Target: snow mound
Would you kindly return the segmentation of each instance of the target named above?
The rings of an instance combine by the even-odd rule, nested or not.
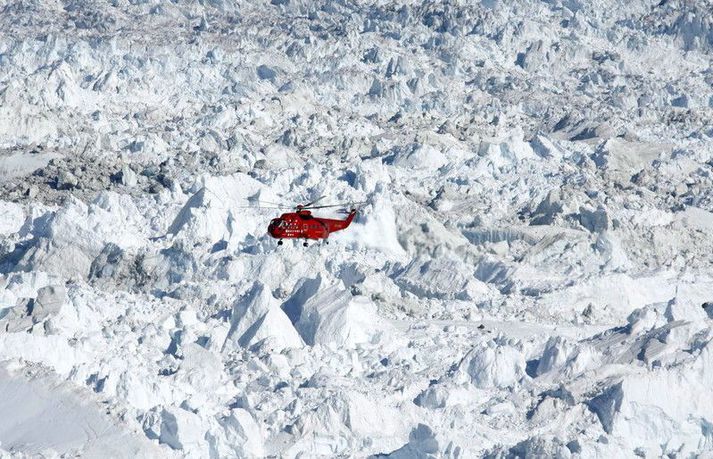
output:
[[[250,204],[249,198],[258,196],[262,199],[275,201],[279,200],[269,192],[263,184],[244,174],[237,174],[230,176],[205,178],[203,187],[192,196],[188,200],[168,228],[167,233],[182,237],[191,242],[214,243],[223,240],[236,243],[243,241],[248,234],[264,234],[264,227],[260,225],[256,214],[257,210],[247,208]]]
[[[488,458],[515,457],[551,458],[562,459],[566,459],[574,457],[573,453],[582,452],[577,442],[573,441],[566,444],[559,438],[549,435],[543,436],[533,436],[509,448],[497,448],[484,456]]]
[[[2,219],[0,219],[0,236],[7,236],[19,232],[23,225],[25,220],[25,215],[21,206],[10,202],[0,201],[0,215],[2,215]]]
[[[630,376],[611,386],[590,401],[590,407],[598,416],[605,430],[619,439],[632,449],[645,445],[662,445],[647,448],[647,453],[654,455],[665,455],[678,450],[684,454],[693,454],[699,449],[699,436],[701,429],[707,429],[710,424],[707,420],[707,415],[713,407],[713,398],[704,385],[697,382],[692,383],[677,370],[665,370],[653,375]],[[694,365],[695,371],[703,377],[710,376],[711,368],[710,349],[706,348]],[[689,396],[684,399],[671,396],[683,390],[689,391]],[[654,438],[662,440],[659,444]]]
[[[218,441],[217,448],[218,454],[222,457],[234,456],[239,457],[265,457],[265,451],[262,439],[264,435],[259,426],[253,417],[247,410],[241,408],[231,409],[230,414],[219,421],[226,431],[226,436]]]
[[[261,282],[255,282],[250,291],[244,296],[236,301],[232,309],[231,324],[225,343],[234,343],[242,347],[265,346],[278,352],[286,348],[292,348],[304,346],[304,342],[287,316],[280,308],[277,301]]]
[[[184,451],[186,455],[193,455],[200,454],[208,445],[204,437],[204,433],[201,428],[201,420],[198,415],[190,411],[180,408],[164,408],[161,414],[161,420],[159,442],[170,446],[172,449]]]
[[[516,130],[504,139],[493,139],[489,141],[481,141],[478,153],[481,156],[486,158],[493,166],[498,168],[511,166],[519,162],[536,158],[538,158],[531,145],[523,140],[523,132]]]
[[[359,249],[364,248],[380,252],[384,252],[397,259],[405,257],[405,252],[398,239],[398,231],[396,223],[396,216],[390,199],[382,184],[369,199],[369,205],[360,211],[348,231],[337,233],[333,236],[335,239]]]
[[[424,424],[420,424],[409,433],[409,442],[402,447],[390,453],[370,456],[370,459],[384,458],[385,459],[429,459],[437,457],[439,450],[439,444],[434,433],[430,427]],[[453,453],[455,457],[459,457],[459,450],[454,449]]]
[[[349,445],[354,445],[366,440],[370,450],[382,446],[395,448],[398,443],[398,439],[406,436],[409,422],[399,410],[359,392],[328,394],[313,409],[301,415],[295,423],[293,431],[298,438],[292,447],[283,452],[286,455],[292,455],[296,451],[303,450],[314,456],[330,455],[342,450]]]
[[[52,334],[56,333],[55,327],[51,319],[59,313],[67,299],[65,290],[63,286],[46,286],[38,289],[35,297],[22,300],[12,308],[8,308],[0,318],[0,330],[11,333],[36,329],[39,334],[40,331],[44,334]]]
[[[415,145],[410,152],[398,156],[393,162],[393,165],[414,171],[432,171],[445,165],[448,161],[445,155],[435,148],[429,145]]]
[[[489,287],[484,283],[476,279],[473,274],[473,268],[456,259],[432,259],[424,257],[419,257],[413,259],[395,278],[395,282],[406,290],[420,297],[447,299],[456,299],[478,301],[485,299],[491,293]]]
[[[26,251],[18,263],[18,268],[28,270],[39,270],[68,278],[86,278],[93,260],[109,242],[123,248],[134,248],[143,245],[147,241],[140,228],[145,225],[144,219],[132,201],[128,196],[103,191],[89,206],[76,199],[70,199],[68,203],[50,216],[46,226],[40,227],[38,232],[34,234],[34,243]]]
[[[549,338],[546,344],[542,355],[537,363],[535,374],[540,376],[550,372],[557,372],[556,378],[563,374],[569,377],[572,377],[598,365],[602,363],[598,352],[590,346],[579,344],[566,339],[560,336]]]
[[[294,325],[306,343],[310,345],[330,345],[342,347],[353,347],[359,344],[371,342],[379,333],[389,329],[378,316],[376,307],[368,298],[361,296],[354,296],[340,284],[323,289],[312,296],[305,302]]]
[[[476,347],[464,358],[465,370],[470,377],[472,383],[478,388],[501,388],[513,386],[522,380],[525,375],[526,361],[521,351],[507,344],[498,344],[494,341],[489,341],[484,348]]]
[[[117,425],[117,421],[106,415],[102,406],[86,393],[86,389],[75,388],[66,383],[59,383],[50,374],[42,373],[14,374],[0,367],[0,390],[3,395],[0,399],[0,451],[21,451],[25,454],[42,456],[77,455],[89,457],[98,457],[108,455],[116,457],[169,457],[162,450],[134,433]]]
[[[604,430],[612,435],[628,449],[634,450],[638,448],[650,455],[666,455],[678,450],[684,454],[695,454],[700,446],[700,430],[707,429],[710,424],[706,417],[709,410],[713,408],[713,396],[705,388],[705,383],[713,374],[713,350],[710,339],[711,328],[705,326],[706,318],[695,318],[692,322],[677,320],[669,315],[673,300],[667,305],[652,306],[636,311],[629,320],[629,328],[623,332],[613,331],[598,338],[591,341],[596,346],[609,346],[608,351],[603,361],[622,363],[629,361],[641,361],[649,367],[649,371],[630,371],[618,377],[610,378],[598,394],[587,401],[588,406],[598,417]],[[629,337],[622,339],[626,331],[630,333]],[[685,392],[687,397],[676,397]],[[662,442],[654,441],[654,436]]]

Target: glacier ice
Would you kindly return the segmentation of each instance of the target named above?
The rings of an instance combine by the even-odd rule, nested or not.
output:
[[[0,389],[0,456],[227,457],[700,457],[713,451],[713,401],[710,396],[713,301],[713,93],[710,67],[713,39],[710,1],[558,2],[344,2],[281,0],[257,2],[7,1],[0,2]],[[289,240],[280,248],[264,231],[271,218],[323,195],[325,204],[365,202],[351,228],[307,247]],[[338,218],[338,207],[318,214]]]

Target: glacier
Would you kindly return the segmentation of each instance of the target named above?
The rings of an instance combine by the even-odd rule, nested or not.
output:
[[[274,457],[511,458],[707,457],[713,454],[713,142],[713,2],[580,0],[447,2],[324,1],[0,0],[0,457]],[[366,202],[352,226],[323,242],[278,244],[265,233],[268,222],[282,211],[259,207],[259,202],[302,204],[322,196],[325,203]]]

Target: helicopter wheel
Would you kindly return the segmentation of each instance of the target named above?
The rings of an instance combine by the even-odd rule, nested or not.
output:
[[[303,244],[304,247],[307,247],[308,245],[307,241],[306,243],[305,241]]]
[[[325,245],[326,243],[328,246],[329,242],[329,241],[325,239],[324,243],[325,241]]]
[[[277,243],[278,247],[279,246],[283,245],[283,241],[281,240],[280,239]]]

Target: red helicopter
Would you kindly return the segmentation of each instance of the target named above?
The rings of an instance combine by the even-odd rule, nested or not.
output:
[[[342,220],[317,217],[313,216],[310,209],[317,209],[339,207],[344,207],[345,204],[315,206],[314,204],[324,198],[322,197],[307,204],[294,206],[295,212],[285,213],[271,221],[268,227],[268,234],[272,237],[278,239],[278,245],[283,245],[283,239],[310,239],[314,240],[323,239],[328,244],[327,238],[331,233],[345,229],[351,224],[358,210],[357,205],[362,203],[350,203],[350,210],[343,210],[347,215],[346,219]],[[302,244],[307,248],[308,244],[306,241]]]

